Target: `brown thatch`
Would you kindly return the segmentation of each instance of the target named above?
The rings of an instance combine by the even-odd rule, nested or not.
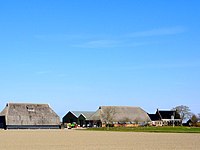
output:
[[[5,116],[6,127],[9,128],[58,128],[60,124],[60,119],[58,115],[50,108],[48,104],[38,104],[20,103],[8,103],[4,109],[0,114],[0,116]]]
[[[121,106],[102,106],[87,120],[100,120],[102,122],[110,121],[115,122],[149,122],[150,120],[150,119],[148,115],[144,110],[139,107]],[[110,115],[108,116],[112,119],[109,119],[107,116],[108,121],[107,119],[106,121],[106,115]],[[109,112],[111,114],[108,114]]]

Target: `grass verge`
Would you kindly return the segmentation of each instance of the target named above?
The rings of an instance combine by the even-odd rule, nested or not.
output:
[[[166,127],[110,127],[109,129],[105,127],[99,128],[89,128],[86,130],[95,131],[111,131],[128,132],[150,132],[167,133],[200,133],[200,128],[196,127],[184,127],[180,126],[176,127],[164,126]]]

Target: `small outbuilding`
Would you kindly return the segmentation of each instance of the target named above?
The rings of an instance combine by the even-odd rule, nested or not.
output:
[[[9,129],[59,129],[60,127],[60,119],[58,115],[52,110],[48,104],[40,104],[22,103],[7,103],[6,106],[0,114],[0,128]]]
[[[86,121],[93,113],[94,115],[94,112],[92,111],[70,111],[63,117],[62,121],[65,126],[66,126],[66,124],[70,123],[74,123],[80,126],[81,127],[85,127],[87,126]]]

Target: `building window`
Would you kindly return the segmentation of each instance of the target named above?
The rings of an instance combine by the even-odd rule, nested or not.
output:
[[[27,105],[26,109],[27,107],[28,112],[35,112],[35,109],[32,107],[28,107]]]

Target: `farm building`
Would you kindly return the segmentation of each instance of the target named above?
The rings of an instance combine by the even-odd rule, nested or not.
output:
[[[71,123],[75,123],[81,127],[86,126],[86,120],[93,114],[95,113],[91,111],[70,111],[63,117],[62,122],[63,120],[63,124]]]
[[[60,119],[58,115],[50,108],[48,104],[40,104],[20,103],[8,103],[1,113],[0,114],[0,128],[9,129],[35,129],[39,128],[50,129],[55,129],[60,128]]]
[[[163,126],[163,122],[160,118],[159,115],[155,114],[148,114],[151,120],[151,125],[156,126]]]
[[[90,117],[87,119],[87,123],[91,125],[92,126],[103,126],[106,124],[114,124],[114,126],[124,125],[127,126],[131,126],[141,124],[145,124],[151,121],[148,115],[144,110],[139,107],[121,106],[100,106],[98,110]]]
[[[152,125],[157,126],[169,126],[174,124],[175,125],[181,125],[181,121],[180,114],[175,110],[160,110],[158,108],[155,114],[148,114],[152,121]]]

